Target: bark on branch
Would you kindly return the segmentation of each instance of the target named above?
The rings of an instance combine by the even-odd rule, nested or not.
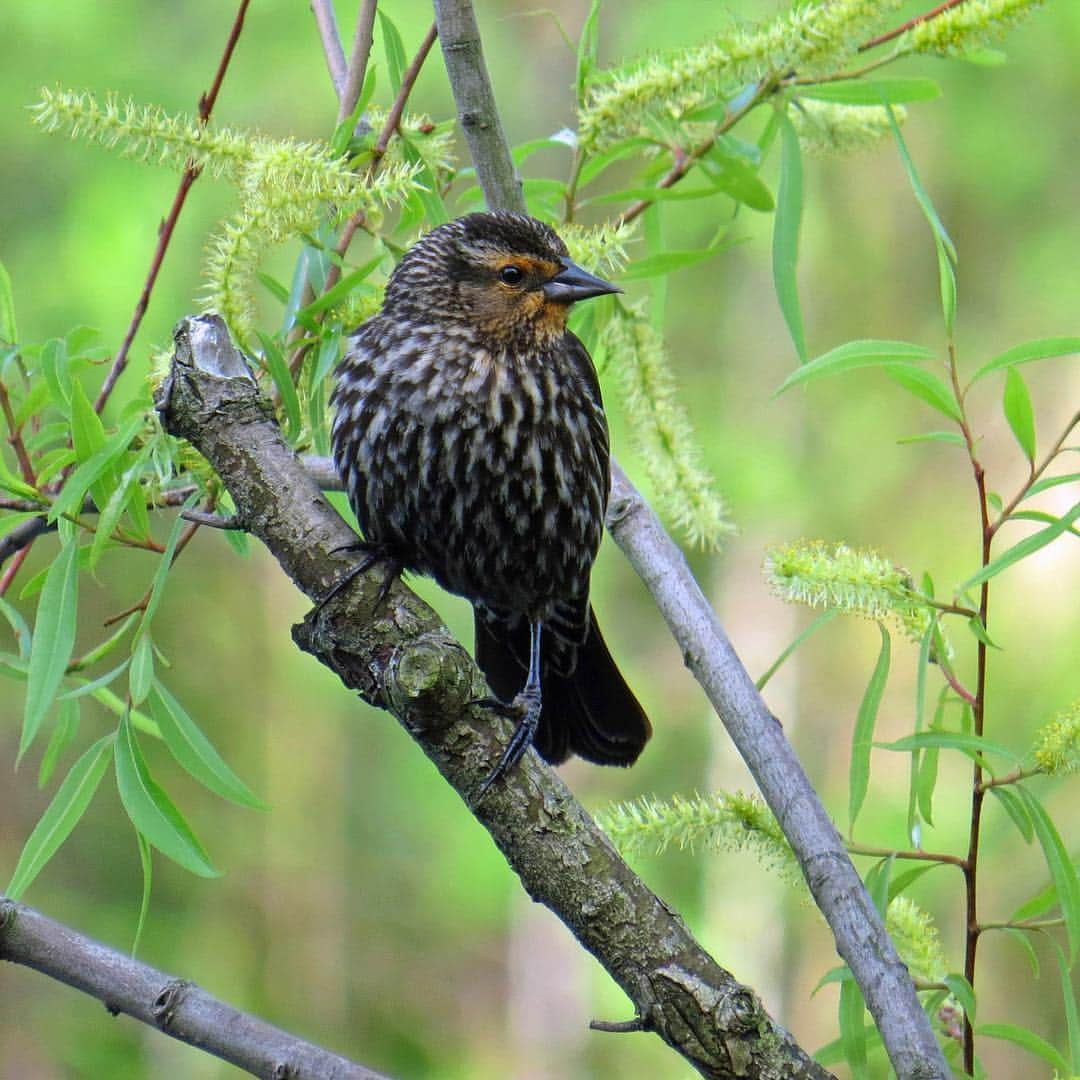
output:
[[[179,1040],[206,1051],[257,1076],[301,1080],[387,1080],[381,1075],[320,1047],[304,1041],[220,1001],[187,980],[171,976],[113,950],[28,907],[0,896],[0,958],[29,967],[99,999],[111,1014],[125,1013]]]
[[[552,909],[628,993],[643,1028],[654,1031],[708,1077],[828,1077],[768,1015],[753,991],[737,982],[702,949],[679,918],[640,881],[550,768],[532,752],[474,810],[532,897]],[[231,493],[244,526],[264,542],[296,585],[315,601],[324,596],[353,559],[339,550],[355,538],[282,438],[272,413],[218,317],[184,319],[178,327],[173,372],[159,394],[158,407],[167,430],[190,441],[206,456]],[[395,714],[467,804],[500,754],[510,726],[472,703],[486,691],[483,679],[470,657],[430,609],[398,581],[380,607],[375,606],[384,571],[378,565],[294,628],[294,639],[369,701]]]

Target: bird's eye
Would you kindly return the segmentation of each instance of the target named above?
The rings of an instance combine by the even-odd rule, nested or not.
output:
[[[501,268],[499,272],[499,278],[505,285],[516,286],[521,284],[525,276],[523,271],[518,267],[511,264]]]

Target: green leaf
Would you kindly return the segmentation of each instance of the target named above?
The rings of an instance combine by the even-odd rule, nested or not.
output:
[[[942,379],[932,372],[915,366],[894,364],[885,369],[891,379],[918,398],[948,417],[959,422],[960,414],[953,395]]]
[[[289,291],[283,284],[269,274],[260,271],[256,273],[256,277],[272,296],[284,305],[287,304],[289,297]]]
[[[725,151],[721,144],[715,144],[697,164],[709,177],[715,186],[738,202],[760,212],[772,212],[775,208],[775,200],[767,185],[763,182],[755,169],[742,158]]]
[[[273,338],[261,331],[256,331],[263,350],[263,360],[280,397],[285,414],[285,439],[290,442],[295,439],[300,430],[301,422],[301,408],[295,384],[287,363],[280,348]]]
[[[1077,1008],[1077,1000],[1071,976],[1071,966],[1068,962],[1062,949],[1054,942],[1056,959],[1058,964],[1064,1009],[1069,1040],[1071,1067],[1071,1076],[1076,1077],[1080,1076],[1080,1015]]]
[[[42,346],[40,358],[42,373],[51,398],[55,406],[66,417],[70,417],[71,409],[72,379],[69,371],[67,354],[64,342],[58,339],[50,339]]]
[[[77,699],[64,697],[60,702],[58,713],[58,720],[42,758],[38,775],[38,788],[44,787],[48,782],[62,753],[71,745],[77,734],[80,721],[80,707]]]
[[[951,337],[954,329],[958,300],[957,296],[958,290],[955,268],[940,237],[935,234],[935,242],[938,260],[939,278],[939,288],[941,299],[944,323],[947,334]]]
[[[992,359],[974,374],[969,385],[973,384],[987,375],[999,370],[1021,364],[1038,360],[1080,353],[1080,337],[1057,337],[1033,340],[1014,347]]]
[[[620,277],[620,281],[632,281],[660,277],[699,263],[713,256],[721,249],[722,245],[699,250],[679,251],[668,251],[636,260],[627,267]]]
[[[579,107],[585,104],[589,79],[597,64],[599,44],[599,33],[598,29],[601,0],[591,0],[590,9],[582,28],[577,50],[576,79],[575,77],[576,97]]]
[[[228,766],[211,743],[176,699],[160,682],[155,682],[150,694],[150,711],[170,751],[179,764],[192,776],[211,791],[240,805],[258,809],[268,809],[267,805],[258,798]]]
[[[1052,542],[1069,529],[1080,516],[1080,501],[1063,516],[1057,519],[1054,524],[1024,539],[997,557],[957,588],[957,592],[963,593],[998,574]]]
[[[777,659],[755,683],[758,690],[762,690],[780,667],[799,646],[818,629],[841,613],[837,608],[832,608],[825,611],[813,620],[784,650]]]
[[[849,830],[853,828],[867,791],[870,773],[870,758],[877,715],[889,673],[891,650],[890,635],[880,622],[878,626],[881,636],[881,647],[875,667],[860,705],[853,734],[849,781]]]
[[[115,760],[118,789],[125,809],[135,828],[164,854],[191,872],[204,877],[220,876],[218,871],[212,866],[204,849],[181,814],[165,792],[151,776],[136,740],[126,712],[117,734]]]
[[[5,893],[13,899],[19,898],[58,849],[84,814],[107,767],[115,737],[111,732],[93,744],[73,765],[26,842]]]
[[[386,251],[380,251],[377,255],[356,269],[343,276],[334,286],[327,290],[300,311],[300,315],[313,316],[331,308],[342,302],[380,266],[387,256]]]
[[[54,701],[73,651],[76,633],[79,546],[74,533],[65,543],[47,572],[38,605],[29,663],[24,719],[17,760],[21,759],[33,742],[49,709]]]
[[[70,383],[71,436],[76,458],[80,465],[88,462],[106,445],[107,439],[102,421],[93,408],[80,381],[74,378]],[[98,508],[105,506],[116,483],[115,474],[106,468],[88,487]]]
[[[852,979],[841,982],[839,1009],[839,1021],[840,1039],[845,1059],[850,1068],[853,1080],[864,1080],[868,1076],[867,1067],[867,1044],[865,1035],[864,1004],[861,992],[856,982]]]
[[[1034,831],[1042,847],[1052,881],[1056,887],[1058,899],[1068,936],[1070,960],[1074,962],[1080,950],[1080,882],[1076,869],[1052,820],[1040,801],[1023,785],[1018,785],[1017,791],[1030,815]]]
[[[1011,429],[1025,455],[1029,461],[1033,461],[1036,453],[1036,442],[1034,414],[1030,395],[1023,379],[1013,366],[1007,369],[1003,401],[1003,411]]]
[[[943,246],[949,260],[954,266],[957,261],[956,249],[919,178],[891,106],[885,105],[886,110],[901,159],[915,198],[928,222],[935,237]]]
[[[1068,484],[1080,481],[1080,472],[1075,473],[1066,474],[1044,478],[1031,485],[1024,494],[1023,498],[1028,498],[1059,485]]]
[[[1004,786],[996,786],[989,789],[990,793],[998,800],[1023,837],[1026,843],[1030,844],[1034,837],[1034,833],[1030,816],[1023,801],[1015,792]]]
[[[408,63],[401,37],[394,23],[383,11],[379,10],[378,14],[383,35],[384,47],[388,68],[388,73],[392,91],[396,95],[400,88],[402,77]]]
[[[898,896],[903,894],[913,883],[926,874],[945,864],[932,862],[928,862],[894,875],[890,883],[888,901],[890,902]]]
[[[137,635],[132,653],[129,671],[129,692],[132,705],[136,706],[141,705],[148,695],[154,679],[154,653],[152,641],[148,631]]]
[[[959,433],[948,431],[933,431],[904,437],[897,440],[897,445],[925,442],[940,442],[961,447],[966,447],[965,439]]]
[[[616,143],[603,152],[589,158],[582,167],[578,179],[578,188],[583,188],[594,180],[611,165],[642,150],[654,146],[653,141],[640,135]]]
[[[134,418],[112,436],[99,445],[98,449],[85,459],[66,481],[62,490],[50,508],[48,518],[51,523],[63,515],[72,514],[77,515],[81,512],[83,501],[88,490],[93,492],[95,504],[99,510],[106,507],[118,484],[115,467],[116,462],[127,449],[134,438],[142,429],[144,422],[142,416]],[[73,394],[73,414],[78,408],[79,393]]]
[[[12,283],[10,276],[3,263],[0,261],[0,340],[13,344],[18,342],[18,336]]]
[[[45,502],[44,498],[38,490],[13,473],[0,460],[0,488],[19,498],[26,498],[38,501]]]
[[[974,990],[971,984],[961,973],[951,973],[944,976],[943,981],[960,1004],[969,1019],[973,1024],[976,1014],[976,1008],[977,1004]]]
[[[28,623],[17,609],[0,595],[0,615],[4,616],[11,626],[17,645],[20,657],[25,660],[29,658],[32,638]]]
[[[1000,650],[1000,648],[990,637],[981,619],[977,616],[973,616],[967,620],[967,626],[977,640],[989,648]]]
[[[194,492],[184,503],[181,512],[177,515],[166,543],[152,582],[150,595],[140,625],[140,633],[144,632],[150,627],[157,608],[160,603],[167,577],[172,565],[180,535],[186,523],[182,516],[182,511],[190,508],[198,499],[200,493]]]
[[[908,365],[922,363],[933,358],[933,353],[924,347],[901,341],[877,340],[869,339],[848,342],[803,364],[790,375],[775,393],[774,397],[784,392],[792,386],[817,378],[839,374],[862,368],[896,365]]]
[[[1073,1076],[1069,1063],[1051,1044],[1033,1032],[1012,1024],[995,1023],[980,1025],[976,1030],[977,1035],[1009,1041],[1041,1058],[1051,1065],[1061,1077]]]
[[[956,750],[982,762],[982,755],[989,754],[1000,755],[1018,763],[1020,759],[1015,753],[1006,747],[970,733],[930,730],[910,735],[888,743],[876,743],[877,748],[898,752],[908,752],[922,750],[933,747]]]
[[[803,204],[803,176],[801,150],[798,135],[789,117],[784,113],[777,112],[781,141],[781,155],[780,174],[773,231],[772,258],[774,286],[779,304],[793,341],[800,363],[805,364],[808,356],[801,305],[798,292],[797,273],[798,246]]]
[[[934,100],[941,95],[941,88],[934,80],[927,78],[896,78],[876,80],[853,79],[799,87],[798,96],[851,105],[864,105],[901,104]]]
[[[143,880],[143,885],[139,913],[131,953],[133,958],[137,952],[145,926],[148,915],[152,884],[152,855],[149,843],[143,834],[136,829],[136,837]]]
[[[89,567],[92,571],[96,566],[110,541],[124,511],[133,495],[143,504],[143,497],[139,483],[153,450],[152,445],[148,443],[140,449],[128,467],[123,471],[107,504],[101,510],[96,531],[90,547]]]
[[[1053,908],[1057,903],[1057,887],[1052,881],[1038,893],[1015,910],[1008,921],[1017,923],[1041,917]]]
[[[891,876],[896,864],[896,856],[891,854],[876,863],[866,876],[865,881],[866,887],[874,905],[880,915],[884,917],[889,900]]]
[[[1038,955],[1030,940],[1030,933],[1013,927],[997,928],[1002,930],[1023,949],[1028,958],[1034,979],[1040,979],[1040,965]]]

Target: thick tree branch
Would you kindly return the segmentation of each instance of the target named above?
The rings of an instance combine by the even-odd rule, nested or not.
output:
[[[551,908],[626,991],[644,1028],[654,1030],[707,1077],[827,1077],[768,1015],[750,988],[741,985],[702,949],[676,914],[644,886],[552,770],[532,752],[474,810],[533,898]],[[352,560],[339,550],[355,538],[282,438],[272,413],[218,318],[185,319],[178,328],[173,372],[157,400],[167,430],[192,442],[218,471],[248,529],[265,543],[297,586],[314,600],[324,597]],[[378,565],[294,628],[294,639],[369,701],[395,714],[447,780],[468,803],[500,753],[510,726],[474,703],[486,690],[476,665],[428,607],[398,581],[380,607],[376,600],[385,573]]]
[[[789,840],[815,898],[833,932],[840,955],[849,964],[879,1030],[893,1066],[901,1078],[948,1077],[946,1062],[905,968],[832,823],[775,718],[770,713],[732,647],[679,550],[617,464],[613,463],[613,488],[608,520],[613,535],[651,592],[682,649],[688,666],[703,686]],[[512,163],[483,60],[478,31],[470,0],[434,0],[440,38],[456,104],[489,208],[524,209],[519,186],[508,186]],[[465,116],[484,118],[482,128],[465,123]]]
[[[220,1001],[188,981],[165,974],[86,937],[28,907],[0,896],[0,958],[35,969],[101,1000],[110,1014],[126,1013],[172,1037],[206,1051],[259,1077],[287,1077],[291,1080],[386,1080],[379,1074],[285,1032]]]

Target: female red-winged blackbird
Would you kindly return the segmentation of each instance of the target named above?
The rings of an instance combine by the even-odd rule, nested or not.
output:
[[[442,587],[473,602],[477,660],[495,694],[488,702],[519,722],[513,737],[479,794],[516,763],[531,743],[548,762],[559,763],[573,753],[600,764],[631,765],[652,733],[648,719],[606,649],[588,599],[591,568],[599,548],[609,490],[608,431],[595,369],[583,345],[565,326],[574,301],[619,290],[571,262],[565,245],[551,228],[525,215],[499,212],[468,215],[434,229],[408,251],[389,279],[382,312],[357,329],[338,371],[334,395],[333,456],[364,534],[369,559],[386,560],[395,574],[403,569],[432,576]]]

